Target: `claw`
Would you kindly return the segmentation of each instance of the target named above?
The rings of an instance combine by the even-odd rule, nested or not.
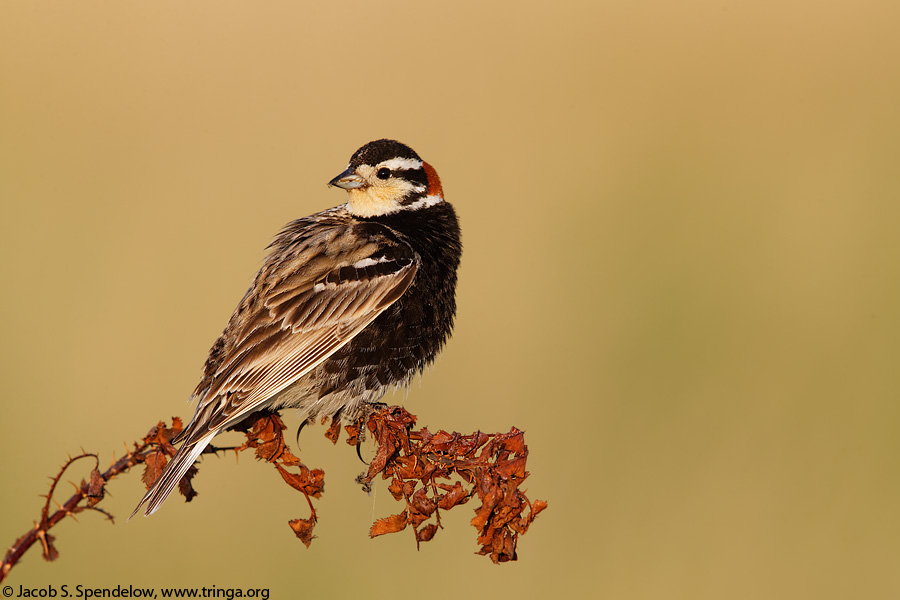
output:
[[[364,460],[362,456],[361,455],[361,445],[362,441],[363,440],[359,439],[356,444],[356,448],[357,454],[360,460],[364,464],[368,466],[370,463]]]
[[[299,426],[296,433],[296,444],[299,451],[299,440],[300,434],[303,429],[306,425],[310,423],[311,419],[312,418],[307,418],[302,421]]]

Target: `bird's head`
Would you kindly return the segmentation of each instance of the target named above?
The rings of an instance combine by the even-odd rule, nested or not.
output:
[[[435,204],[443,200],[440,180],[434,168],[422,160],[410,147],[393,140],[383,139],[368,143],[354,153],[346,170],[330,181],[329,185],[345,189],[350,197],[347,206],[350,213],[359,217],[374,217],[387,215],[406,210],[415,210]]]

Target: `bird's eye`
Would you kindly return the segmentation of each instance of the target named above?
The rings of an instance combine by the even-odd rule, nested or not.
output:
[[[391,176],[391,172],[390,169],[386,168],[382,168],[378,170],[376,174],[377,178],[382,179],[387,179]]]

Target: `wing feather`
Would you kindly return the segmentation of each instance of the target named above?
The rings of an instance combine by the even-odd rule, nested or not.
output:
[[[419,258],[412,249],[385,228],[368,223],[364,236],[353,228],[360,225],[336,218],[328,223],[327,211],[320,216],[297,220],[281,232],[270,247],[271,252],[222,335],[213,347],[201,381],[194,394],[199,400],[193,419],[181,436],[185,443],[137,508],[147,504],[145,514],[150,514],[159,507],[189,467],[216,433],[238,422],[312,370],[347,343],[403,295],[415,279]],[[378,269],[369,268],[374,261]]]
[[[241,392],[241,402],[238,406],[224,405],[206,424],[206,430],[220,429],[238,421],[317,366],[361,331],[402,294],[412,282],[416,270],[415,263],[411,261],[394,273],[373,279],[350,282],[304,294],[311,297],[298,298],[296,306],[282,314],[281,318],[251,331],[249,335],[236,343],[231,360],[227,357],[215,375],[202,403],[213,402]]]

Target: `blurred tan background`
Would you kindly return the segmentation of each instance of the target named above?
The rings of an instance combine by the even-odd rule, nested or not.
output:
[[[8,580],[13,585],[268,587],[273,599],[303,595],[379,598],[414,593],[430,597],[767,598],[896,598],[900,593],[900,244],[900,6],[895,2],[454,2],[38,2],[7,0],[0,5],[0,223],[3,409],[0,544],[10,544],[37,519],[48,479],[69,452],[98,451],[106,464],[159,419],[193,414],[186,404],[208,350],[246,288],[270,238],[289,220],[344,202],[344,193],[325,187],[359,145],[385,135],[408,143],[437,168],[462,220],[465,244],[456,335],[437,363],[404,399],[423,425],[457,431],[524,429],[531,452],[529,495],[551,503],[519,545],[520,562],[497,567],[477,555],[468,507],[451,512],[436,539],[417,553],[411,533],[367,540],[370,521],[398,510],[383,487],[369,498],[351,481],[363,468],[349,447],[331,447],[313,427],[301,439],[304,460],[328,472],[316,540],[308,551],[292,536],[285,521],[305,514],[304,503],[267,468],[248,459],[204,459],[191,505],[173,497],[155,517],[123,522],[143,492],[137,472],[113,483],[105,506],[119,517],[114,527],[89,514],[54,529],[62,558],[51,566],[34,547]]]

